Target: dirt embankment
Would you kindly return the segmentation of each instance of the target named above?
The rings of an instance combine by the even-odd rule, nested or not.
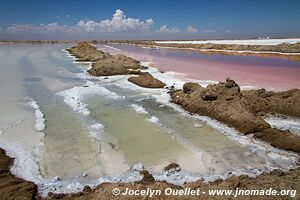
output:
[[[239,86],[232,80],[228,78],[225,82],[221,82],[217,84],[210,85],[206,88],[194,83],[184,83],[183,90],[171,92],[171,96],[173,102],[182,106],[186,110],[190,112],[208,116],[219,121],[223,122],[245,134],[254,134],[254,137],[269,143],[273,146],[276,147],[297,152],[300,153],[300,136],[295,135],[288,131],[284,131],[272,128],[268,123],[264,121],[262,115],[268,113],[279,113],[294,116],[299,116],[300,114],[299,110],[300,104],[299,95],[300,97],[300,90],[296,89],[284,92],[268,92],[264,90],[241,91]]]
[[[298,89],[294,89],[286,91],[280,92],[267,91],[264,89],[260,89],[258,90],[248,90],[242,91],[243,97],[244,95],[247,99],[251,106],[252,107],[250,107],[252,111],[261,115],[272,114],[280,114],[293,116],[298,117],[300,117],[300,90]]]
[[[25,199],[23,200],[37,199],[38,197],[38,192],[37,187],[34,183],[26,181],[15,176],[11,174],[10,169],[10,168],[13,163],[13,159],[6,156],[5,151],[1,149],[0,150],[0,199],[11,200]]]
[[[92,67],[88,71],[91,75],[96,76],[110,76],[115,75],[136,74],[140,76],[136,77],[130,77],[129,81],[138,85],[142,87],[155,88],[160,88],[165,87],[163,83],[148,73],[146,73],[139,71],[144,68],[140,64],[140,62],[134,59],[120,54],[116,55],[112,55],[108,53],[98,50],[97,48],[86,42],[81,42],[75,46],[68,49],[67,50],[71,55],[75,56],[78,62],[92,62]]]
[[[140,171],[144,177],[141,181],[130,183],[104,183],[93,189],[87,186],[80,192],[73,194],[57,194],[49,193],[48,197],[42,198],[37,192],[37,187],[34,183],[23,180],[12,175],[9,170],[11,165],[12,165],[13,159],[9,158],[1,148],[0,151],[0,200],[17,200],[21,199],[28,200],[42,199],[53,200],[57,199],[72,200],[80,199],[85,200],[97,200],[101,199],[105,200],[116,199],[149,199],[145,196],[125,195],[127,196],[119,195],[115,196],[111,193],[114,188],[118,188],[123,193],[127,188],[131,190],[140,190],[144,189],[161,190],[163,195],[154,196],[150,199],[200,199],[199,198],[208,200],[217,199],[232,199],[232,196],[209,196],[208,191],[213,189],[228,190],[267,190],[271,188],[278,191],[285,190],[293,190],[298,192],[294,198],[291,198],[291,194],[282,196],[239,196],[233,199],[242,200],[258,199],[262,200],[271,198],[276,200],[291,199],[299,199],[300,183],[300,169],[293,169],[287,172],[283,172],[279,170],[275,170],[270,173],[263,173],[255,178],[251,178],[245,175],[237,177],[233,176],[224,180],[218,180],[210,183],[206,183],[200,180],[195,182],[183,184],[185,186],[176,186],[163,182],[157,182],[149,172],[145,170]],[[200,194],[200,196],[184,196],[164,195],[164,191],[168,188],[183,190],[187,188],[194,190],[200,189],[202,191],[206,192],[206,194]],[[176,163],[172,163],[164,168],[170,172],[174,172],[174,168],[180,167]]]
[[[300,60],[300,55],[293,55],[287,53],[300,53],[300,43],[290,44],[268,45],[247,45],[225,44],[215,44],[211,43],[199,44],[183,44],[157,43],[154,41],[141,41],[125,40],[120,41],[110,41],[113,43],[119,43],[132,44],[142,46],[144,46],[155,49],[157,47],[171,48],[186,49],[193,50],[205,54],[210,54],[233,55],[242,55],[246,56],[250,55],[266,57],[273,57],[286,59],[293,60]]]

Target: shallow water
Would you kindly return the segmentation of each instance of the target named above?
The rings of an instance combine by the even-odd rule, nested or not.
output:
[[[267,145],[254,142],[250,138],[241,136],[231,129],[208,118],[191,116],[168,103],[166,89],[144,89],[127,82],[127,76],[115,76],[108,79],[91,77],[86,74],[87,65],[73,63],[73,59],[62,50],[67,46],[55,45],[0,45],[0,70],[6,73],[0,73],[0,91],[2,95],[0,107],[0,147],[8,150],[10,155],[16,157],[16,162],[12,169],[14,173],[26,179],[38,183],[42,191],[65,191],[69,192],[82,189],[83,184],[97,184],[104,180],[135,180],[123,175],[136,163],[141,162],[148,170],[157,175],[167,164],[174,162],[179,163],[184,173],[194,177],[216,175],[221,175],[229,171],[241,171],[247,173],[254,169],[267,170],[274,168],[288,168],[294,166],[294,155],[274,149]],[[36,118],[38,109],[42,112],[46,127],[42,130],[36,130]],[[148,69],[165,80],[177,81],[172,75],[167,73],[161,74],[153,68]],[[34,100],[39,107],[34,109],[28,105],[28,99]],[[60,177],[61,181],[52,181],[56,176]],[[163,97],[166,101],[161,101],[158,96]],[[114,178],[122,175],[123,179]],[[80,183],[74,185],[74,181]]]
[[[126,160],[131,164],[138,162],[142,162],[147,169],[152,169],[153,172],[157,172],[169,163],[174,162],[180,164],[182,168],[188,171],[200,174],[208,173],[209,170],[212,171],[222,172],[239,168],[254,167],[262,166],[266,164],[264,160],[256,155],[240,144],[230,139],[215,129],[200,121],[195,119],[189,118],[175,111],[171,108],[158,103],[152,98],[148,99],[147,96],[142,95],[135,92],[127,93],[121,88],[108,86],[111,91],[125,95],[126,98],[113,102],[108,99],[90,98],[84,102],[87,102],[91,111],[91,116],[102,123],[105,127],[104,131],[112,134],[117,142],[114,146],[118,150],[123,152]],[[136,112],[132,105],[137,105],[142,108],[144,108],[144,112]]]
[[[119,53],[127,55],[143,61],[151,62],[160,69],[164,71],[172,71],[184,74],[184,77],[199,80],[205,80],[222,81],[229,77],[237,81],[241,86],[261,88],[262,87],[272,90],[285,90],[300,87],[300,61],[296,61],[276,58],[253,56],[236,56],[212,54],[203,54],[187,50],[164,49],[164,48],[153,49],[140,47],[131,45],[119,44],[111,44],[107,45],[98,45],[99,48],[112,53]]]

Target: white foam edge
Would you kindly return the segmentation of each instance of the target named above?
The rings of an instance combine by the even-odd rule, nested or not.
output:
[[[102,183],[106,182],[107,183],[128,183],[138,181],[142,179],[142,175],[140,174],[140,170],[136,169],[134,169],[134,165],[124,172],[114,176],[102,176],[92,180],[88,180],[88,176],[86,177],[79,177],[75,178],[72,180],[66,180],[50,181],[41,185],[40,184],[39,190],[42,196],[45,197],[49,192],[58,193],[70,193],[79,192],[83,190],[84,186],[89,186],[92,188],[94,188]]]
[[[34,182],[35,184],[39,185],[45,182],[40,173],[39,164],[38,166],[37,160],[32,152],[25,150],[25,147],[19,142],[12,143],[3,139],[3,140],[0,141],[0,148],[4,149],[6,152],[7,156],[14,158],[14,163],[10,169],[12,173],[13,174],[24,179],[28,181]],[[42,142],[35,147],[37,148],[32,151],[39,151],[37,150],[43,146]]]
[[[100,95],[105,97],[106,98],[110,98],[116,100],[116,99],[125,98],[121,96],[120,96],[115,93],[110,91],[102,86],[98,84],[96,84],[91,81],[87,81],[85,85],[81,86],[76,86],[70,89],[69,89],[62,91],[56,93],[56,95],[61,96],[64,98],[64,102],[71,107],[75,111],[84,115],[88,115],[90,114],[90,110],[88,109],[88,105],[83,102],[84,97],[88,96],[89,95]]]
[[[155,48],[160,49],[166,49],[183,50],[189,50],[201,52],[223,52],[234,53],[238,53],[243,54],[243,53],[260,54],[271,54],[288,55],[300,55],[300,53],[289,53],[274,51],[261,51],[243,50],[230,50],[212,49],[206,49],[188,48],[179,47],[163,46],[154,46]]]
[[[283,117],[271,115],[268,115],[264,120],[268,123],[269,123],[272,128],[276,128],[282,130],[288,130],[292,133],[296,135],[300,135],[300,120],[299,118],[291,117]]]
[[[100,134],[104,131],[102,130],[106,127],[104,125],[98,122],[96,122],[94,123],[88,127],[90,136],[94,137],[94,138],[98,139],[99,134]]]
[[[35,127],[36,131],[42,132],[42,130],[43,132],[46,126],[46,118],[45,120],[44,115],[40,109],[40,108],[36,101],[30,98],[27,98],[28,103],[26,104],[29,106],[34,109],[36,122],[35,123]]]
[[[228,44],[247,45],[277,45],[285,43],[292,44],[296,44],[294,43],[300,42],[300,38],[286,38],[282,39],[250,39],[230,40],[195,40],[187,41],[189,40],[175,41],[155,41],[155,43],[160,44],[206,44],[210,43],[215,44]]]
[[[148,120],[152,123],[157,124],[159,124],[159,118],[155,117],[157,116],[152,115]]]
[[[131,104],[131,106],[137,113],[144,114],[148,114],[148,111],[147,111],[141,106],[137,104]]]
[[[109,48],[116,51],[120,52],[123,51],[119,49],[108,45],[103,45],[104,47]]]
[[[18,177],[22,178],[25,180],[33,182],[39,186],[48,180],[44,179],[40,173],[39,165],[37,160],[44,146],[43,140],[44,136],[43,130],[45,129],[45,125],[46,119],[45,121],[44,115],[41,111],[39,106],[37,102],[31,98],[27,97],[25,99],[26,102],[25,105],[31,107],[34,111],[36,121],[35,124],[35,129],[41,136],[39,141],[37,141],[36,145],[30,149],[21,144],[19,141],[15,142],[8,141],[3,138],[0,142],[0,148],[4,149],[9,157],[14,158],[14,162],[11,168],[11,172]]]
[[[40,185],[39,188],[41,195],[45,197],[49,192],[58,193],[70,193],[79,192],[83,190],[84,186],[89,186],[93,189],[102,183],[131,183],[142,180],[143,176],[139,172],[144,169],[144,168],[142,163],[136,163],[126,171],[119,175],[113,176],[101,176],[96,179],[92,180],[84,180],[84,177],[78,177],[72,180],[67,180],[49,181],[46,183]],[[168,183],[181,186],[188,182],[194,182],[199,180],[203,180],[205,182],[212,182],[216,180],[222,179],[223,180],[233,175],[238,176],[243,175],[247,175],[251,177],[255,177],[260,174],[264,172],[269,172],[273,169],[262,167],[257,167],[253,168],[249,168],[228,170],[222,173],[218,174],[211,174],[203,176],[191,173],[184,170],[177,172],[171,174],[163,170],[159,172],[155,173],[150,172],[153,176],[156,181],[165,181]]]

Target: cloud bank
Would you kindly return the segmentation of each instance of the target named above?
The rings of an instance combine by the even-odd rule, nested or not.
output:
[[[34,35],[39,35],[41,39],[53,38],[51,39],[58,38],[62,39],[66,36],[65,38],[80,38],[111,39],[115,36],[116,39],[127,38],[135,39],[150,38],[163,38],[169,35],[177,36],[181,37],[187,35],[194,35],[204,33],[214,33],[210,30],[199,30],[191,25],[187,26],[184,30],[177,27],[171,27],[164,25],[158,28],[154,29],[155,21],[151,18],[143,20],[136,18],[127,17],[121,9],[117,9],[110,19],[106,19],[97,21],[93,20],[79,20],[73,25],[63,25],[55,22],[46,24],[15,24],[7,26],[6,28],[0,27],[0,39],[18,36],[17,39],[26,37],[34,38]],[[70,19],[72,17],[68,14],[63,16]]]

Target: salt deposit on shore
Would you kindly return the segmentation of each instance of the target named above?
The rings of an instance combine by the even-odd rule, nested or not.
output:
[[[293,44],[299,42],[300,42],[300,38],[293,38],[291,39],[256,39],[238,40],[202,40],[184,41],[156,41],[156,43],[161,44],[205,44],[209,43],[216,44],[227,44],[246,45],[276,45],[286,43]]]

